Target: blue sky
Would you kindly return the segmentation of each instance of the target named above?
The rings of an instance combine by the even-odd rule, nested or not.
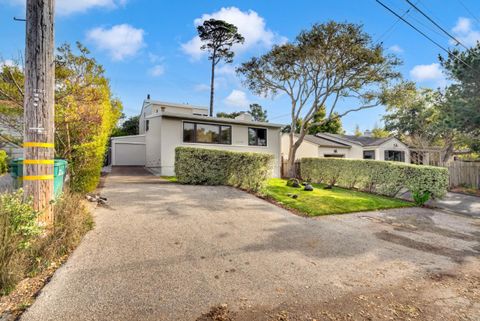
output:
[[[446,82],[436,59],[441,50],[400,21],[373,0],[299,1],[279,0],[195,1],[95,0],[57,0],[56,44],[81,42],[89,48],[94,56],[105,68],[114,92],[124,103],[124,112],[128,115],[137,114],[145,97],[149,92],[153,99],[207,106],[209,101],[208,89],[210,72],[208,59],[198,51],[195,26],[204,19],[212,17],[235,23],[246,39],[245,46],[236,49],[234,65],[220,66],[217,72],[217,83],[215,110],[229,112],[247,109],[249,103],[258,102],[267,109],[270,121],[280,123],[289,123],[289,102],[283,96],[275,99],[256,97],[244,87],[233,72],[235,66],[251,57],[267,51],[272,45],[293,39],[303,29],[309,28],[314,23],[332,20],[361,23],[375,41],[381,40],[389,52],[397,54],[404,62],[399,69],[405,78],[415,80],[419,86],[434,87],[443,86]],[[412,0],[422,9],[465,44],[472,45],[480,38],[480,0]],[[0,60],[6,61],[17,58],[24,50],[24,23],[12,21],[13,16],[24,17],[24,0],[0,0]],[[348,115],[343,120],[344,128],[351,133],[357,123],[362,130],[372,128],[375,123],[381,124],[382,106]],[[440,34],[418,13],[412,10],[405,17],[444,46],[454,47],[446,36]],[[386,4],[402,14],[410,7],[404,0],[383,0]],[[346,102],[340,106],[340,110],[350,107]]]

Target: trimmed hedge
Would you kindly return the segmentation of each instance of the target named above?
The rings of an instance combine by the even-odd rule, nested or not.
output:
[[[6,173],[8,169],[8,157],[7,153],[3,150],[0,150],[0,174]]]
[[[264,186],[272,171],[273,155],[262,153],[235,152],[209,149],[186,147],[177,147],[175,151],[175,172],[178,182],[184,184],[215,185],[231,185],[245,190],[257,192]]]
[[[396,196],[400,191],[405,189],[413,193],[421,193],[430,192],[433,197],[441,197],[447,192],[448,182],[448,169],[440,167],[417,165],[396,162],[368,160],[341,159],[329,158],[303,158],[301,161],[301,177],[306,180],[333,185],[350,189],[355,188],[372,193],[390,196]]]

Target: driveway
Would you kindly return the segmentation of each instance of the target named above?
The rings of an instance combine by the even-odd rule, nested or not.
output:
[[[187,186],[168,183],[139,169],[114,169],[105,182],[102,194],[108,198],[109,208],[99,207],[95,212],[96,227],[86,237],[64,266],[59,269],[32,306],[23,316],[22,320],[325,320],[480,320],[480,219],[417,208],[330,216],[313,219],[300,217],[249,194],[229,187]]]
[[[448,192],[443,199],[436,200],[430,203],[435,206],[459,213],[474,216],[480,218],[480,197],[458,193],[454,193]]]

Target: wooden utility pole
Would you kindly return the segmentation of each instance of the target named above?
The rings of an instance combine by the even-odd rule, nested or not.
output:
[[[26,0],[26,38],[25,61],[24,131],[23,185],[26,197],[32,197],[35,210],[41,211],[40,221],[46,225],[51,225],[53,221],[53,213],[51,204],[54,188],[53,180],[54,168],[54,31],[54,0]]]

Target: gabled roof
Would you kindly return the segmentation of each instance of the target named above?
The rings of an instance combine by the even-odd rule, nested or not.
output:
[[[351,148],[351,146],[350,145],[332,140],[327,139],[313,135],[306,135],[303,140],[310,142],[319,146],[325,147],[344,148]]]
[[[368,136],[363,136],[345,135],[326,133],[318,133],[317,136],[327,139],[331,139],[337,142],[344,142],[351,143],[362,146],[378,146],[394,138],[394,137],[381,138],[377,138]]]

